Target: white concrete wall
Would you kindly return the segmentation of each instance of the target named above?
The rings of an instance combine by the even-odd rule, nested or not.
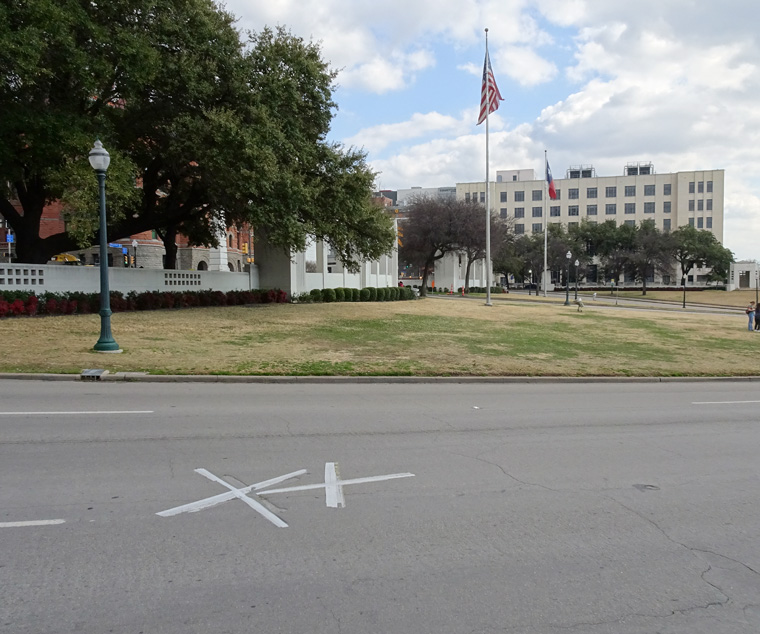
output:
[[[220,271],[193,271],[150,269],[138,269],[114,267],[109,268],[109,284],[110,290],[124,293],[153,291],[218,290],[222,291],[259,289],[258,271],[254,265],[252,273],[236,273]],[[46,292],[77,292],[96,293],[100,291],[100,267],[83,267],[58,265],[0,264],[0,290],[13,290],[34,291],[40,294]]]

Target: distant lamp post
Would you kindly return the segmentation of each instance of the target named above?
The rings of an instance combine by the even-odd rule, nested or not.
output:
[[[97,352],[121,352],[118,343],[112,338],[110,319],[112,312],[110,308],[110,299],[108,265],[107,238],[105,186],[106,171],[110,163],[110,154],[104,149],[100,140],[96,140],[94,145],[89,154],[89,161],[96,174],[99,185],[100,215],[100,301],[101,331],[99,340],[94,347]]]
[[[578,298],[578,273],[579,261],[577,258],[574,263],[575,267],[575,294],[574,299],[577,300]]]
[[[533,280],[532,273],[532,269],[529,269],[529,276],[530,280],[529,287],[529,297],[531,294],[531,290],[533,282],[531,281]]]
[[[131,243],[131,244],[133,248],[133,262],[134,268],[137,268],[137,251],[138,241],[134,238]]]
[[[566,306],[570,304],[569,299],[569,271],[570,263],[572,258],[572,254],[569,250],[566,255],[567,262],[566,271],[566,299],[564,303]]]

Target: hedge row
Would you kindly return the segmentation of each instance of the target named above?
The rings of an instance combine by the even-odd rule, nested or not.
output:
[[[311,303],[354,302],[412,300],[416,297],[414,290],[410,287],[388,287],[384,288],[366,287],[362,289],[350,288],[320,289],[314,289],[308,293],[301,294],[293,298],[294,303]]]
[[[447,287],[427,287],[428,293],[443,293],[448,294],[451,290]],[[486,287],[482,287],[470,286],[468,292],[471,293],[486,293]],[[506,289],[500,286],[491,286],[491,293],[503,293],[507,292]],[[463,287],[460,287],[455,291],[458,295],[462,293]]]
[[[114,291],[110,292],[110,308],[114,312],[207,306],[224,306],[287,302],[287,294],[281,290],[232,291],[227,292],[207,290],[201,291],[171,292],[131,292],[125,296],[122,292]],[[97,313],[100,309],[100,294],[79,292],[59,293],[46,292],[39,295],[22,291],[0,291],[0,317]]]

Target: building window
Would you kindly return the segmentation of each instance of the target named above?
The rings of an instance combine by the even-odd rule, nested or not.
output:
[[[605,214],[608,215],[615,215],[616,213],[616,204],[614,203],[609,203],[605,205]]]
[[[645,202],[644,205],[644,213],[647,214],[651,214],[655,213],[655,203],[653,202]]]
[[[624,223],[625,225],[630,226],[635,226],[635,220],[625,220]]]
[[[671,227],[671,218],[667,218],[663,220],[663,231],[670,231]]]
[[[636,209],[635,207],[635,203],[625,203],[624,208],[624,213],[627,214],[635,214]]]
[[[597,214],[597,205],[595,204],[589,204],[591,205],[587,205],[587,216],[596,216]]]
[[[500,208],[500,216],[502,219],[506,219],[507,217],[507,208]]]
[[[697,228],[699,229],[703,229],[703,216],[702,218],[701,216],[697,218]]]
[[[706,219],[706,228],[708,229],[712,229],[712,217],[710,216],[709,215]]]
[[[688,210],[690,211],[694,211],[695,209],[695,203],[694,199],[690,199],[688,202]]]
[[[560,206],[551,206],[550,209],[550,216],[553,217],[559,217],[560,215]]]
[[[665,201],[663,204],[663,212],[666,213],[671,213],[671,201]]]
[[[532,232],[535,233],[543,233],[543,224],[541,223],[533,223],[532,226]]]
[[[687,220],[689,220],[689,226],[694,227],[694,219],[695,218],[691,217]]]
[[[516,207],[515,210],[515,218],[524,218],[525,216],[525,211],[524,207]]]
[[[579,206],[577,205],[572,205],[568,207],[568,215],[571,216],[579,216]]]
[[[471,200],[471,195],[468,191],[466,194],[465,192],[465,202],[470,202]]]
[[[480,192],[480,201],[481,203],[485,203],[485,192]]]
[[[617,195],[616,187],[612,186],[614,187],[606,187],[605,190],[605,196],[608,198],[615,198]]]
[[[669,183],[667,183],[663,185],[663,194],[667,196],[670,195],[671,195],[671,184]]]
[[[500,191],[500,202],[503,202],[501,203],[507,202],[507,193],[506,191],[502,191],[501,193]]]
[[[532,190],[532,200],[535,201],[541,201],[543,192],[542,190]]]
[[[591,198],[596,199],[597,197],[597,189],[598,188],[595,187],[591,188],[587,188],[587,195],[586,193],[587,198]]]
[[[631,197],[636,195],[636,187],[635,185],[633,186],[625,186],[624,191],[625,196],[627,197]]]
[[[514,231],[516,235],[519,235],[524,234],[524,224],[515,224],[514,227]]]
[[[692,194],[695,193],[695,182],[689,182],[688,193]]]
[[[533,208],[532,206],[532,217],[536,218],[538,217],[542,217],[543,208],[534,206]]]
[[[647,196],[654,196],[655,194],[655,186],[656,185],[653,184],[649,185],[645,185],[644,188],[644,195]]]
[[[151,230],[151,239],[156,240],[157,238],[157,234],[156,230]]]
[[[524,196],[525,192],[523,191],[515,191],[514,194],[514,198],[515,202],[523,202],[524,200]]]
[[[568,192],[568,199],[570,199],[575,200],[579,198],[579,189],[577,188],[570,188]]]
[[[706,202],[706,210],[707,210],[711,211],[713,208],[713,199],[707,199]]]
[[[713,191],[713,181],[707,181],[707,190],[706,188],[707,193],[712,193]]]
[[[697,202],[697,210],[702,211],[704,208],[704,203],[703,199],[699,199]]]
[[[561,189],[559,188],[555,188],[556,194],[556,199],[554,200],[560,200],[561,198]]]
[[[705,182],[702,181],[698,182],[698,193],[704,193],[704,183]]]

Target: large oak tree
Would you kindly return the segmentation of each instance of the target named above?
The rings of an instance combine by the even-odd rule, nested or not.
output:
[[[21,261],[44,262],[57,252],[96,242],[97,223],[95,181],[85,156],[98,136],[114,158],[108,174],[109,237],[115,240],[153,228],[167,237],[167,260],[172,261],[173,236],[180,231],[195,244],[215,245],[221,230],[235,224],[250,223],[283,249],[303,249],[310,235],[327,242],[350,268],[362,259],[379,257],[393,246],[392,221],[369,201],[374,179],[362,153],[326,141],[335,106],[331,96],[335,74],[323,59],[318,46],[295,37],[282,28],[249,34],[243,43],[231,15],[209,0],[112,0],[104,4],[82,0],[13,0],[0,6],[0,182],[10,184],[0,195],[0,211],[17,235],[17,255]],[[67,231],[44,238],[39,234],[43,206],[56,199],[65,202]]]

